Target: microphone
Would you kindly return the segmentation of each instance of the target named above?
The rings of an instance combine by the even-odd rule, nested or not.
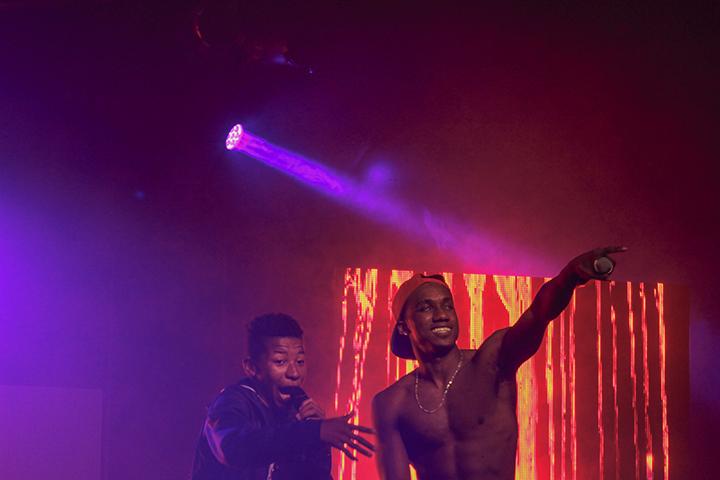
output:
[[[279,391],[284,394],[290,395],[290,400],[292,405],[295,410],[299,410],[300,407],[309,397],[305,391],[301,387],[295,386],[285,386],[279,388]]]
[[[604,275],[608,275],[612,273],[614,266],[612,260],[606,256],[602,256],[594,260],[593,265],[593,269],[597,274]]]

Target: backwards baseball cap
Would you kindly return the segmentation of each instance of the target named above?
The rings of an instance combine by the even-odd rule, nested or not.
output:
[[[401,318],[405,305],[408,299],[415,290],[421,286],[428,283],[433,283],[442,285],[449,289],[449,287],[445,281],[443,276],[439,274],[430,275],[416,274],[400,286],[394,296],[391,309],[393,318],[396,323],[392,333],[390,345],[392,353],[401,358],[408,359],[415,359],[415,357],[410,340],[408,335],[404,335],[399,332],[398,323]]]

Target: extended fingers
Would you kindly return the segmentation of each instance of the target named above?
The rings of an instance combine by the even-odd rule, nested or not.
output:
[[[372,457],[372,451],[374,451],[374,446],[365,440],[356,438],[355,439],[347,438],[349,439],[340,440],[332,445],[336,448],[346,453],[351,459],[356,460],[358,459],[350,452],[354,451],[358,452],[367,457]],[[364,445],[367,444],[367,449],[356,442],[360,442]]]
[[[357,461],[357,457],[355,457],[349,449],[344,446],[339,446],[341,447],[336,447],[340,450],[348,457],[352,460],[355,461]]]
[[[371,434],[375,434],[375,432],[372,428],[366,427],[361,425],[349,424],[352,430],[364,433]]]
[[[359,445],[356,443],[347,443],[347,447],[358,452],[367,457],[372,457],[372,453]]]
[[[352,430],[370,434],[375,434],[375,431],[371,428],[360,425],[352,424],[354,423],[346,423]],[[346,421],[344,422],[348,422],[354,415],[354,411],[352,411],[342,417]]]
[[[354,441],[358,442],[368,449],[372,451],[375,451],[375,446],[369,441],[363,437],[362,436],[353,434],[351,437]]]
[[[353,453],[353,451],[361,454],[367,457],[372,457],[375,447],[372,443],[358,435],[354,434],[347,434],[339,437],[336,441],[332,442],[333,446],[344,453],[349,458],[353,460],[357,460],[357,457]]]

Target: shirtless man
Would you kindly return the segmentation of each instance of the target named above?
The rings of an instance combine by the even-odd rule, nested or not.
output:
[[[413,464],[420,480],[514,480],[518,427],[516,412],[517,383],[515,378],[518,367],[538,350],[548,324],[566,308],[576,287],[593,279],[608,280],[616,263],[607,255],[626,251],[625,247],[608,247],[594,250],[576,257],[554,278],[542,287],[529,307],[512,327],[496,331],[475,351],[457,348],[458,322],[450,290],[440,275],[416,275],[402,285],[393,299],[392,310],[396,323],[391,342],[391,350],[399,357],[418,360],[420,367],[377,394],[373,400],[373,413],[379,444],[377,458],[380,475],[385,480],[410,480],[409,465]]]

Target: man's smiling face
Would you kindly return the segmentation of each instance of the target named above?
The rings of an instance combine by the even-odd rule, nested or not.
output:
[[[446,286],[435,283],[426,283],[417,288],[410,296],[405,305],[403,316],[405,328],[410,337],[414,349],[424,354],[444,353],[455,346],[458,336],[458,320],[454,306],[452,295]]]

